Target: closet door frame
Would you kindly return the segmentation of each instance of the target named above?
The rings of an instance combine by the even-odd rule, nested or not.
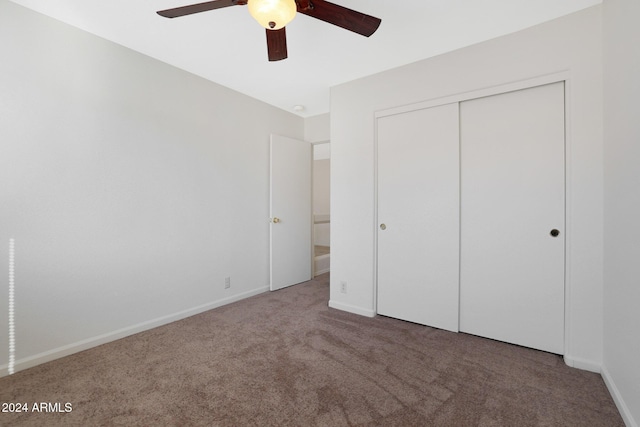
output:
[[[377,314],[378,300],[378,228],[379,221],[378,214],[378,119],[391,115],[400,114],[417,110],[466,101],[559,82],[564,82],[565,92],[565,266],[564,273],[565,277],[564,324],[564,355],[573,354],[571,346],[571,300],[572,290],[571,271],[567,267],[571,265],[571,243],[572,235],[571,228],[572,220],[571,161],[572,133],[571,112],[571,80],[569,71],[561,71],[561,72],[545,75],[452,95],[435,98],[411,104],[381,110],[374,112],[374,220],[371,228],[374,240],[373,263],[374,269],[373,274],[374,282],[373,291],[374,313]]]

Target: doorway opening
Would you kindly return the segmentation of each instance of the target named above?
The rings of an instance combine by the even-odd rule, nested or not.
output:
[[[328,142],[313,144],[313,197],[312,201],[313,221],[314,267],[314,276],[326,273],[330,271],[330,145]]]

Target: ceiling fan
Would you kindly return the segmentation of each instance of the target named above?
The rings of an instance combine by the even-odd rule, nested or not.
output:
[[[381,19],[352,10],[323,0],[216,0],[159,11],[157,13],[164,17],[173,18],[236,5],[247,5],[251,14],[266,30],[267,45],[269,61],[277,61],[287,58],[287,51],[285,27],[294,17],[297,12],[321,20],[367,37],[373,34],[381,24]]]

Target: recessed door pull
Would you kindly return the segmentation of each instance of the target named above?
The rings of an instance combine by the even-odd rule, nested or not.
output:
[[[556,229],[552,229],[550,232],[550,235],[553,237],[557,237],[560,233],[560,231]]]

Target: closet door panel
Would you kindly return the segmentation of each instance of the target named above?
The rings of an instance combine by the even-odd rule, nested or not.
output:
[[[560,82],[548,85],[462,102],[460,106],[461,170],[461,254],[460,285],[460,331],[560,354],[564,353],[565,159],[564,85]]]
[[[458,331],[459,251],[459,140],[458,103],[377,118],[378,233],[377,284],[377,312],[383,315],[454,331]]]

